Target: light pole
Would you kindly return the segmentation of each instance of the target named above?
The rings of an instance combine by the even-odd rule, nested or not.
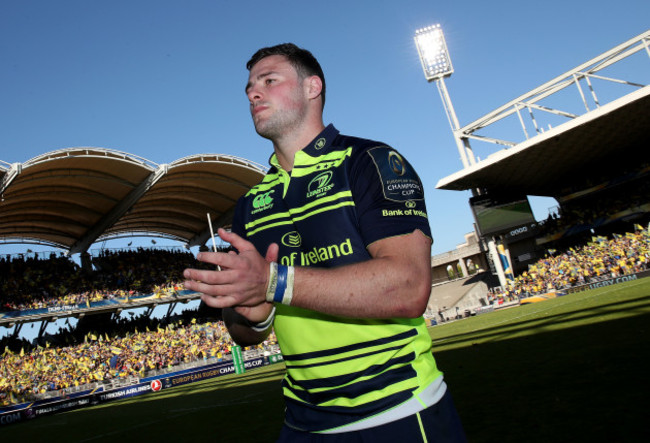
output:
[[[476,161],[468,139],[461,136],[460,126],[443,78],[450,76],[454,72],[444,36],[440,24],[416,30],[414,38],[427,82],[435,81],[441,96],[464,169],[474,165]],[[495,237],[488,238],[488,250],[497,273],[501,285],[505,288],[508,282],[497,250]],[[478,191],[473,189],[471,194],[475,195]]]
[[[416,31],[414,39],[422,65],[426,79],[430,82],[435,81],[442,99],[464,168],[466,168],[476,163],[473,153],[467,140],[460,137],[460,126],[443,78],[450,76],[453,72],[453,68],[442,29],[437,24]]]

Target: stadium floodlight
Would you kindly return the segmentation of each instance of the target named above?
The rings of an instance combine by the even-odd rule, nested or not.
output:
[[[441,78],[450,76],[453,72],[453,68],[442,29],[439,24],[416,30],[414,38],[426,79],[430,82]]]
[[[426,80],[430,82],[435,81],[439,91],[448,117],[464,169],[476,163],[471,148],[467,139],[462,139],[460,132],[460,125],[444,81],[444,77],[448,77],[454,72],[453,68],[442,29],[438,24],[416,30],[414,38]]]

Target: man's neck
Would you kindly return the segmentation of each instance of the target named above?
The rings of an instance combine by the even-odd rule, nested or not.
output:
[[[318,124],[311,125],[303,130],[291,133],[279,140],[273,140],[274,151],[279,162],[283,169],[288,171],[292,170],[296,153],[304,148],[325,129],[325,127],[321,120]]]

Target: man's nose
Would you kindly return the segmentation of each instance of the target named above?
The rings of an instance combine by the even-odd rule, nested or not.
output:
[[[254,103],[253,102],[258,100],[261,99],[261,94],[258,89],[254,86],[252,86],[248,89],[247,94],[248,98],[251,103],[252,104]]]

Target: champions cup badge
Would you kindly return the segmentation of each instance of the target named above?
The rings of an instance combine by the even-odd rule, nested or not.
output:
[[[404,161],[400,155],[396,151],[391,151],[388,155],[388,162],[392,171],[398,176],[404,175],[405,171]]]

